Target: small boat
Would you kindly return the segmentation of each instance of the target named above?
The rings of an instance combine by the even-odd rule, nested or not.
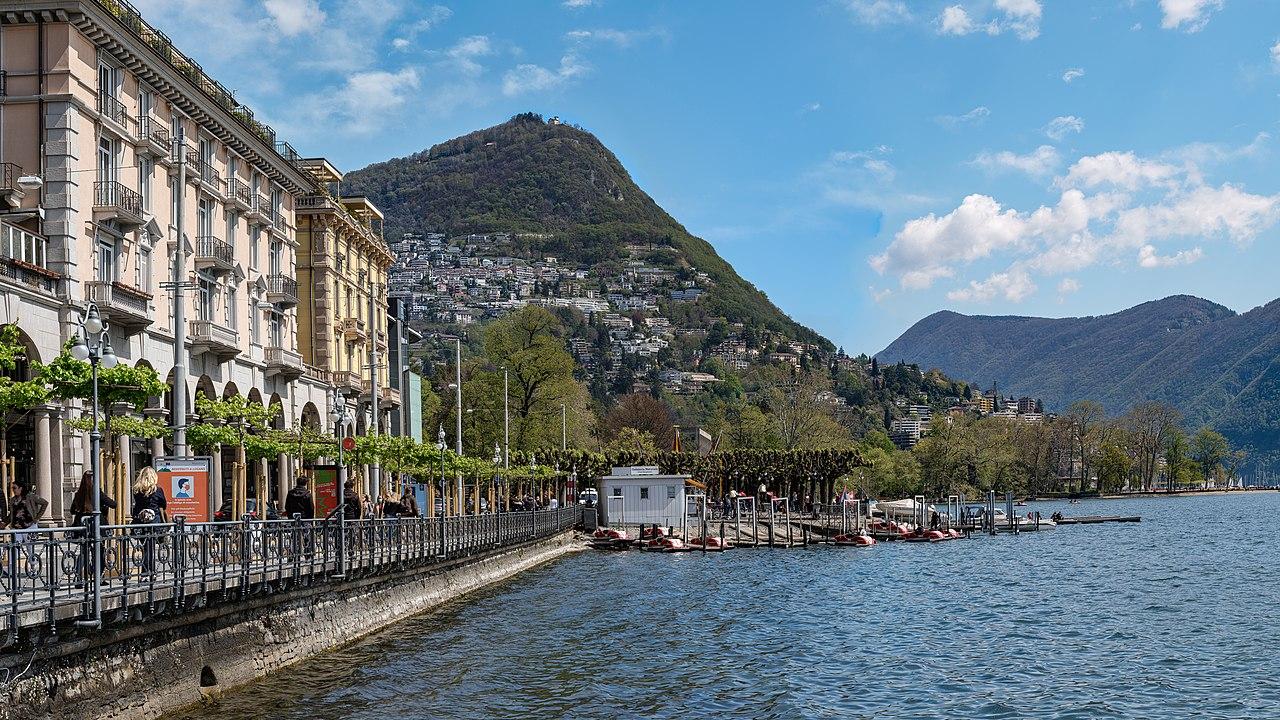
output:
[[[868,547],[876,544],[876,540],[869,535],[863,534],[840,534],[832,538],[834,545],[841,546]]]
[[[650,540],[641,548],[646,551],[675,553],[673,552],[690,552],[693,548],[680,539],[665,536]]]
[[[617,550],[626,549],[632,541],[625,530],[614,529],[610,528],[598,528],[592,535],[589,545],[594,548],[605,550]]]
[[[1014,503],[1015,508],[1016,507],[1023,507],[1027,506],[1027,502],[1021,500]]]
[[[692,538],[688,543],[691,549],[696,551],[721,552],[733,546],[723,538],[715,536],[711,536],[705,539],[701,538]]]

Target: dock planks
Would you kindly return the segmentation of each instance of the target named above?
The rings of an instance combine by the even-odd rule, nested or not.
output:
[[[1089,516],[1067,517],[1062,518],[1056,521],[1058,525],[1095,524],[1113,522],[1141,522],[1141,516],[1100,516]]]

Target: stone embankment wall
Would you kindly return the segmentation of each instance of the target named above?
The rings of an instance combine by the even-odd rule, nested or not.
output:
[[[480,556],[383,577],[373,577],[251,598],[241,603],[229,603],[61,642],[48,647],[15,652],[6,677],[0,669],[0,720],[24,720],[28,718],[154,718],[285,667],[563,555],[579,547],[569,532],[552,538]]]

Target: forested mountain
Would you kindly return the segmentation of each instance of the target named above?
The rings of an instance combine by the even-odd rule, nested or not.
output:
[[[777,332],[790,338],[832,349],[830,341],[793,321],[752,284],[742,279],[708,242],[692,235],[637,186],[615,155],[588,131],[526,113],[501,124],[439,144],[410,156],[371,165],[346,176],[343,191],[365,194],[386,213],[385,236],[392,241],[406,233],[442,233],[450,237],[475,233],[511,232],[540,235],[520,239],[528,252],[581,264],[620,263],[629,257],[627,246],[651,245],[650,264],[690,268],[708,274],[713,284],[707,295],[686,312],[693,316],[674,318],[686,324],[710,325],[718,317]]]
[[[1201,298],[1181,295],[1150,302],[1106,316],[1055,319],[1007,316],[969,316],[945,310],[922,319],[876,356],[883,362],[906,360],[988,388],[994,383],[1008,393],[1040,396],[1049,410],[1060,410],[1077,399],[1095,399],[1114,415],[1143,400],[1163,401],[1181,409],[1190,428],[1210,422],[1236,445],[1249,450],[1255,463],[1280,452],[1280,299],[1242,314]]]

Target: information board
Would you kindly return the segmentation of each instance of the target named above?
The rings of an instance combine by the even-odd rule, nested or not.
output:
[[[210,457],[162,457],[154,460],[154,467],[157,473],[159,486],[166,495],[168,517],[172,519],[181,516],[189,523],[211,521],[209,488],[211,461]]]

